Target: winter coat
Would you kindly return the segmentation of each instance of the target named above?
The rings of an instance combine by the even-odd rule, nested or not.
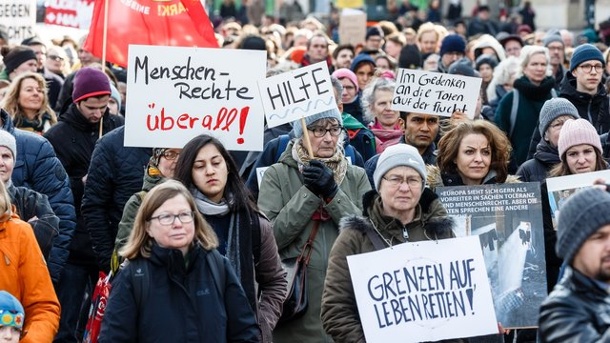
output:
[[[605,79],[604,77],[598,87],[598,91],[594,96],[576,90],[576,79],[571,73],[567,73],[561,84],[560,93],[560,97],[566,98],[576,107],[581,118],[588,120],[596,129],[599,134],[607,133],[610,128],[610,114],[608,94],[605,87]]]
[[[27,333],[20,343],[45,343],[52,342],[59,326],[60,306],[44,259],[36,241],[33,230],[30,225],[19,219],[14,212],[12,216],[8,221],[0,223],[0,277],[0,289],[8,292],[16,297],[21,303],[25,310],[25,324],[23,330]]]
[[[452,230],[453,222],[448,216],[437,195],[425,187],[418,204],[413,221],[404,226],[398,219],[386,216],[382,212],[381,199],[376,191],[371,191],[366,194],[363,201],[364,211],[364,216],[350,216],[342,219],[340,225],[340,233],[331,250],[322,301],[322,309],[321,316],[324,328],[328,334],[332,336],[335,342],[365,342],[364,332],[361,324],[347,260],[347,256],[371,252],[377,250],[367,234],[366,230],[372,230],[380,235],[392,245],[410,242],[450,238],[455,236]],[[409,238],[405,239],[403,233],[406,228]]]
[[[25,187],[16,187],[11,183],[7,188],[12,203],[19,218],[31,225],[33,229],[37,241],[45,260],[48,260],[54,242],[59,233],[59,219],[54,213],[46,195],[37,192]]]
[[[254,315],[238,279],[226,258],[218,256],[218,276],[222,280],[215,280],[208,262],[207,254],[218,254],[214,250],[206,251],[198,243],[193,246],[185,258],[179,250],[162,248],[153,243],[150,259],[141,257],[139,263],[130,263],[120,271],[113,282],[105,313],[98,343],[146,342],[259,342],[259,334]],[[140,295],[136,296],[134,292],[135,282],[142,282]],[[140,262],[146,264],[147,268],[136,268]],[[139,280],[139,278],[148,278],[148,282]]]
[[[569,265],[565,269],[563,278],[553,291],[541,305],[539,321],[539,342],[543,343],[550,342],[610,342],[610,295],[607,290],[607,285],[603,284],[606,288],[601,287],[602,282],[594,280],[584,275]]]
[[[436,188],[441,187],[460,186],[464,186],[461,176],[459,174],[447,173],[441,173],[440,169],[436,166],[428,165],[426,166],[427,174],[426,185],[434,192],[436,192]],[[482,182],[483,185],[500,184],[496,178],[496,171],[490,170]],[[520,182],[518,176],[508,175],[504,183],[516,183]]]
[[[526,182],[533,182],[537,181],[541,182],[547,178],[549,172],[560,160],[558,153],[557,147],[552,147],[547,141],[543,140],[538,143],[534,157],[524,162],[519,168],[516,175],[519,176],[521,181]]]
[[[69,255],[69,247],[76,225],[76,217],[73,198],[67,173],[55,153],[52,146],[46,139],[39,135],[14,128],[12,120],[6,111],[0,109],[0,119],[2,123],[2,129],[10,133],[16,138],[17,155],[11,179],[14,186],[24,186],[47,196],[54,213],[60,218],[59,227],[59,233],[54,242],[48,262],[48,266],[53,282],[58,282],[65,263]]]
[[[97,143],[92,155],[82,201],[81,212],[90,235],[93,249],[97,257],[100,269],[108,271],[117,231],[125,203],[135,193],[142,189],[142,176],[152,153],[152,148],[123,147],[125,129],[124,126],[118,128],[103,136]]]
[[[282,156],[279,163],[274,164],[265,172],[261,186],[258,201],[259,207],[271,221],[281,259],[294,258],[299,255],[314,226],[312,215],[328,219],[319,221],[319,229],[313,243],[313,249],[308,270],[308,295],[309,299],[307,312],[300,318],[277,327],[274,332],[274,342],[330,342],[323,329],[320,319],[320,310],[321,298],[330,250],[337,236],[340,219],[345,216],[362,213],[361,201],[362,195],[370,189],[364,169],[348,165],[346,174],[335,197],[327,203],[303,185],[303,178],[297,162],[292,156],[292,141]]]
[[[359,152],[364,162],[376,154],[376,142],[374,134],[365,126],[353,116],[349,113],[343,111],[342,116],[343,126],[347,132],[350,145]]]
[[[77,226],[70,247],[70,263],[81,265],[97,265],[91,246],[89,235],[80,211],[85,183],[83,179],[87,174],[92,153],[99,136],[99,129],[100,123],[90,123],[73,103],[65,113],[61,115],[57,124],[52,127],[44,135],[53,146],[70,179],[70,185],[74,199],[77,217]],[[124,125],[124,117],[110,115],[107,109],[103,117],[103,124],[102,134],[106,134],[115,128]]]
[[[519,103],[516,115],[515,126],[511,133],[511,112],[512,108],[514,91],[508,93],[501,99],[496,111],[495,120],[498,127],[504,131],[509,137],[513,150],[511,160],[516,168],[526,161],[529,147],[534,132],[537,128],[539,118],[539,114],[543,104],[552,97],[551,89],[553,89],[553,77],[546,77],[539,86],[533,85],[525,75],[514,82],[514,86],[519,92]]]

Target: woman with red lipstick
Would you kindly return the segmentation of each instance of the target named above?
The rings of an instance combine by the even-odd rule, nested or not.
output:
[[[272,342],[271,334],[279,318],[286,292],[287,284],[280,262],[277,247],[270,223],[259,210],[239,176],[239,170],[231,156],[219,140],[204,134],[194,138],[185,145],[178,159],[175,172],[175,178],[183,183],[194,197],[199,211],[215,231],[219,242],[218,251],[228,258],[239,278],[257,318],[262,334],[262,342]]]
[[[449,131],[445,133],[439,142],[437,161],[438,168],[429,166],[428,181],[429,186],[433,189],[440,186],[450,186],[473,185],[505,183],[509,178],[508,171],[508,164],[511,150],[511,146],[506,135],[493,124],[483,120],[467,120],[459,123]]]

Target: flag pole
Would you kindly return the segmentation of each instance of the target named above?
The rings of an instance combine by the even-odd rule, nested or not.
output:
[[[107,43],[108,22],[109,2],[111,0],[104,0],[104,16],[103,31],[102,52],[102,66],[103,70],[101,71],[105,72],[106,57]]]

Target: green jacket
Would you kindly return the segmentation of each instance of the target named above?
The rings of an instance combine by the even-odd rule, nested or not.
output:
[[[360,320],[346,256],[371,252],[376,250],[366,233],[367,229],[377,230],[386,241],[394,245],[407,242],[403,235],[403,228],[406,228],[411,242],[436,239],[443,239],[455,237],[453,230],[453,221],[447,217],[447,213],[436,194],[426,188],[422,194],[413,222],[403,226],[397,219],[383,215],[379,195],[374,191],[369,192],[364,198],[365,216],[352,216],[344,218],[341,222],[339,235],[330,253],[328,268],[322,300],[321,317],[326,332],[331,335],[335,342],[351,342],[356,343],[365,342],[364,332]]]
[[[362,214],[361,197],[371,188],[363,168],[350,165],[336,195],[330,202],[326,203],[303,185],[303,178],[296,161],[291,156],[294,139],[280,158],[280,162],[273,165],[265,172],[260,189],[258,200],[259,207],[271,221],[281,259],[295,257],[299,255],[303,246],[307,240],[313,227],[312,215],[320,206],[330,215],[330,219],[320,223],[318,232],[314,240],[313,249],[308,271],[308,289],[309,303],[307,312],[303,317],[276,328],[274,332],[274,342],[332,342],[323,330],[320,318],[320,308],[321,298],[330,250],[338,234],[338,227],[342,216]]]

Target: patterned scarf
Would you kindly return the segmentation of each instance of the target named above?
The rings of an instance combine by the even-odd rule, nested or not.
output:
[[[337,185],[341,185],[346,173],[348,163],[346,159],[343,147],[338,144],[334,155],[328,158],[315,158],[323,163],[330,168],[333,172],[334,179]],[[299,165],[308,165],[312,159],[305,148],[302,143],[302,139],[297,139],[292,148],[292,157],[297,161]]]

